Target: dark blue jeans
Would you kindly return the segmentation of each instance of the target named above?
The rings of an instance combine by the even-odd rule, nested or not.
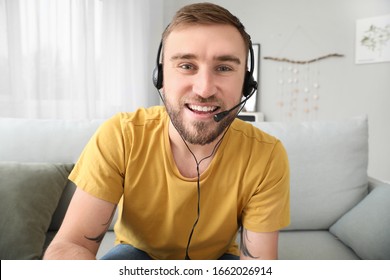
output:
[[[105,260],[152,260],[152,259],[147,253],[132,246],[127,244],[118,244],[108,252],[100,259]],[[239,257],[231,254],[224,254],[218,259],[221,260],[239,260]]]

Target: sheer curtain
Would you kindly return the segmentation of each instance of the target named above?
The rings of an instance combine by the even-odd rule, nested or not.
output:
[[[106,118],[119,111],[131,111],[141,106],[149,106],[158,103],[157,95],[151,84],[151,72],[154,65],[156,52],[162,29],[162,10],[159,1],[143,0],[0,0],[0,117],[59,118],[67,119]]]

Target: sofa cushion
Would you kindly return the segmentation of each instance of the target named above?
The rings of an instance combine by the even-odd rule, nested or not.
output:
[[[341,218],[329,230],[338,237],[342,241],[353,249],[358,255],[364,259],[390,259],[390,186],[378,186],[373,189],[367,197]]]
[[[7,162],[0,162],[0,259],[39,259],[42,255],[42,250],[45,240],[45,235],[58,202],[67,181],[67,177],[74,165],[72,164],[19,163]]]
[[[347,260],[360,259],[350,248],[345,245],[327,230],[315,231],[308,230],[310,231],[284,231],[279,233],[278,256],[279,260]]]
[[[316,230],[327,229],[344,214],[366,196],[368,187],[367,169],[368,165],[368,122],[366,117],[358,117],[340,121],[321,121],[292,123],[281,123],[273,122],[255,123],[256,126],[280,139],[286,148],[290,162],[291,176],[291,223],[288,229],[305,230]]]

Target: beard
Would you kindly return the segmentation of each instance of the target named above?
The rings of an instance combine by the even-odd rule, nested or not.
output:
[[[234,120],[236,116],[236,112],[232,112],[229,114],[219,122],[215,122],[213,119],[205,121],[196,121],[186,122],[183,120],[182,111],[185,106],[185,102],[180,102],[179,106],[175,106],[166,99],[164,94],[165,106],[168,114],[173,125],[183,139],[187,142],[194,145],[206,145],[211,143],[219,137],[225,130]],[[197,102],[207,102],[212,101],[209,99],[198,98]]]

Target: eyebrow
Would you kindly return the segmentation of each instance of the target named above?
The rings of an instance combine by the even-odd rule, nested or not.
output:
[[[224,55],[216,57],[216,60],[219,61],[225,62],[226,61],[233,62],[239,65],[241,64],[241,60],[238,57],[230,55]]]
[[[241,64],[241,60],[237,57],[232,55],[223,55],[214,57],[215,62],[216,61],[225,62],[232,62],[238,64],[236,65],[240,65]],[[188,53],[189,54],[183,53],[184,54],[179,53],[171,57],[171,61],[183,59],[196,59],[197,57],[196,55]]]
[[[192,54],[184,54],[178,53],[180,54],[177,54],[171,57],[170,61],[171,59],[171,61],[183,59],[196,59],[196,55]]]

